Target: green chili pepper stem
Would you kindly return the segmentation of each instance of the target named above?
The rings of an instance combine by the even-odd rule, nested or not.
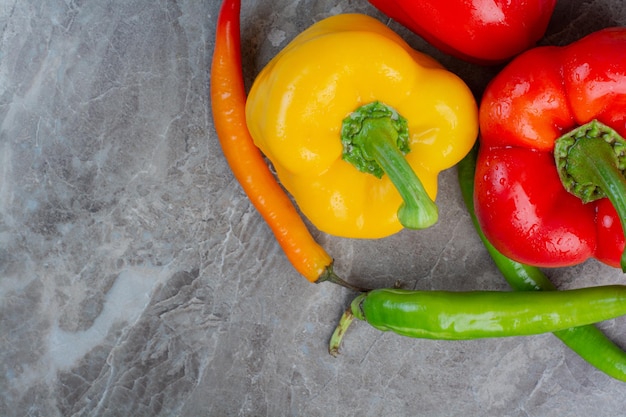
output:
[[[334,357],[338,356],[343,337],[356,317],[357,319],[364,320],[363,314],[360,306],[361,302],[365,299],[366,293],[358,295],[351,303],[350,306],[346,309],[341,318],[331,337],[329,345],[329,353]]]
[[[519,263],[501,254],[486,238],[480,227],[475,214],[473,197],[474,187],[474,176],[476,165],[477,146],[457,165],[459,183],[462,194],[473,224],[481,240],[487,249],[494,262],[512,288],[518,291],[543,290],[551,291],[557,289],[539,268]],[[554,333],[563,343],[597,369],[618,380],[626,382],[626,352],[606,337],[606,335],[594,325],[585,325],[555,332]]]
[[[586,203],[604,197],[608,197],[619,215],[623,230],[626,231],[626,181],[624,168],[626,164],[626,141],[614,130],[594,119],[593,121],[579,127],[564,135],[555,142],[554,154],[560,178],[565,188]],[[621,257],[621,269],[626,273],[626,250]]]
[[[362,172],[369,173],[379,178],[386,173],[404,200],[397,213],[400,222],[404,227],[412,229],[423,229],[431,226],[438,221],[438,208],[426,192],[420,180],[403,156],[410,151],[407,121],[390,107],[376,101],[359,108],[344,120],[341,135],[344,148],[343,159],[349,162]]]
[[[343,337],[354,320],[354,316],[350,308],[349,308],[344,311],[342,316],[331,337],[329,345],[329,353],[334,357],[338,356]]]

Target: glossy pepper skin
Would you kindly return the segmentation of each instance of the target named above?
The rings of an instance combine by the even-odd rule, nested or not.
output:
[[[486,1],[482,0],[368,0],[378,9],[411,30],[442,51],[461,59],[480,64],[493,64],[503,62],[533,46],[544,35],[555,6],[556,0],[505,1],[501,0]]]
[[[255,143],[271,161],[281,182],[294,198],[300,209],[318,229],[333,235],[355,238],[380,238],[396,233],[404,227],[398,217],[402,207],[407,206],[386,170],[380,178],[369,172],[362,172],[345,159],[348,147],[342,143],[346,120],[359,112],[363,107],[380,103],[389,107],[394,122],[401,116],[406,120],[409,152],[394,153],[406,161],[425,191],[426,198],[435,201],[438,173],[456,164],[471,148],[477,137],[477,106],[471,92],[465,83],[431,58],[410,48],[400,37],[376,19],[361,14],[342,14],[322,20],[300,34],[267,64],[257,77],[249,93],[246,110],[248,127]]]
[[[511,287],[517,291],[553,291],[558,290],[540,268],[520,263],[508,258],[499,252],[488,240],[480,228],[474,209],[474,177],[476,166],[477,146],[457,165],[458,179],[463,198],[476,231],[495,264]],[[610,339],[596,325],[591,324],[583,326],[575,327],[564,330],[559,330],[553,333],[558,338],[573,351],[590,364],[613,378],[626,382],[626,351],[623,350]]]
[[[333,356],[338,353],[342,338],[351,322],[356,318],[365,321],[380,331],[391,331],[399,335],[416,338],[447,340],[466,340],[484,338],[523,336],[559,331],[610,319],[626,314],[626,286],[612,285],[561,291],[529,291],[525,292],[479,291],[458,292],[444,291],[418,291],[398,289],[377,289],[358,295],[344,314],[330,341],[329,351]]]
[[[542,47],[529,50],[515,59],[494,78],[485,91],[480,108],[481,144],[477,164],[475,190],[475,209],[481,228],[491,243],[506,256],[522,263],[543,267],[559,267],[577,264],[593,257],[611,266],[623,265],[624,237],[622,218],[617,212],[626,196],[623,173],[618,166],[615,182],[605,190],[609,197],[585,200],[566,189],[558,171],[555,146],[563,136],[582,125],[596,121],[614,129],[613,135],[626,135],[626,28],[609,28],[591,34],[565,47]],[[600,157],[595,155],[588,160],[600,167]],[[576,169],[577,161],[566,165],[566,171]]]

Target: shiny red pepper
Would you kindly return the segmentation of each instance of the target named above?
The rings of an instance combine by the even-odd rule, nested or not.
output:
[[[533,0],[519,1],[497,0],[368,0],[371,4],[387,15],[405,26],[442,51],[467,61],[482,64],[492,64],[502,62],[533,46],[544,34],[554,9],[556,0]]]
[[[624,251],[624,221],[626,217],[626,142],[623,138],[626,133],[626,28],[609,28],[591,34],[567,46],[534,48],[518,56],[493,79],[485,91],[480,107],[481,144],[476,174],[475,203],[479,223],[490,242],[505,255],[519,262],[542,267],[558,267],[578,264],[592,257],[612,266],[620,266],[626,270]]]

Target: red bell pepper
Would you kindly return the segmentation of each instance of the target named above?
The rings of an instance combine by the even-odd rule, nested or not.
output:
[[[506,66],[487,86],[480,107],[479,118],[481,134],[475,192],[476,213],[485,235],[498,250],[519,262],[542,267],[557,267],[578,264],[592,257],[612,266],[620,266],[626,271],[624,252],[624,222],[626,218],[626,143],[623,138],[626,134],[626,28],[609,28],[591,34],[567,46],[538,47],[523,53]]]
[[[482,64],[492,64],[502,62],[533,46],[544,34],[554,9],[556,0],[535,0],[517,1],[495,0],[368,0],[371,4],[387,15],[411,30],[445,53],[467,61]]]

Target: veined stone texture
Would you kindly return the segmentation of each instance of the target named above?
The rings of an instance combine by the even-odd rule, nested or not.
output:
[[[416,340],[378,331],[360,322],[352,324],[338,358],[328,355],[328,340],[340,316],[355,294],[332,284],[311,284],[295,272],[234,178],[223,156],[214,130],[209,98],[210,68],[220,1],[148,0],[0,0],[0,416],[429,416],[622,416],[626,407],[626,385],[592,368],[550,334],[532,337],[458,342]],[[429,230],[402,233],[376,241],[341,239],[310,230],[335,259],[336,272],[354,283],[368,287],[392,286],[399,280],[406,288],[463,290],[480,289],[509,290],[478,240],[460,197],[454,168],[440,174],[440,222]],[[385,21],[414,47],[432,55],[465,80],[477,96],[498,69],[470,65],[444,55],[363,1],[243,0],[241,12],[243,67],[247,88],[266,62],[298,33],[319,19],[338,13],[363,12]],[[626,24],[626,8],[620,0],[560,1],[543,44],[565,44],[602,27]],[[583,265],[548,272],[560,289],[625,282],[622,273],[591,260]],[[619,318],[600,325],[613,340],[626,347],[626,320]]]

